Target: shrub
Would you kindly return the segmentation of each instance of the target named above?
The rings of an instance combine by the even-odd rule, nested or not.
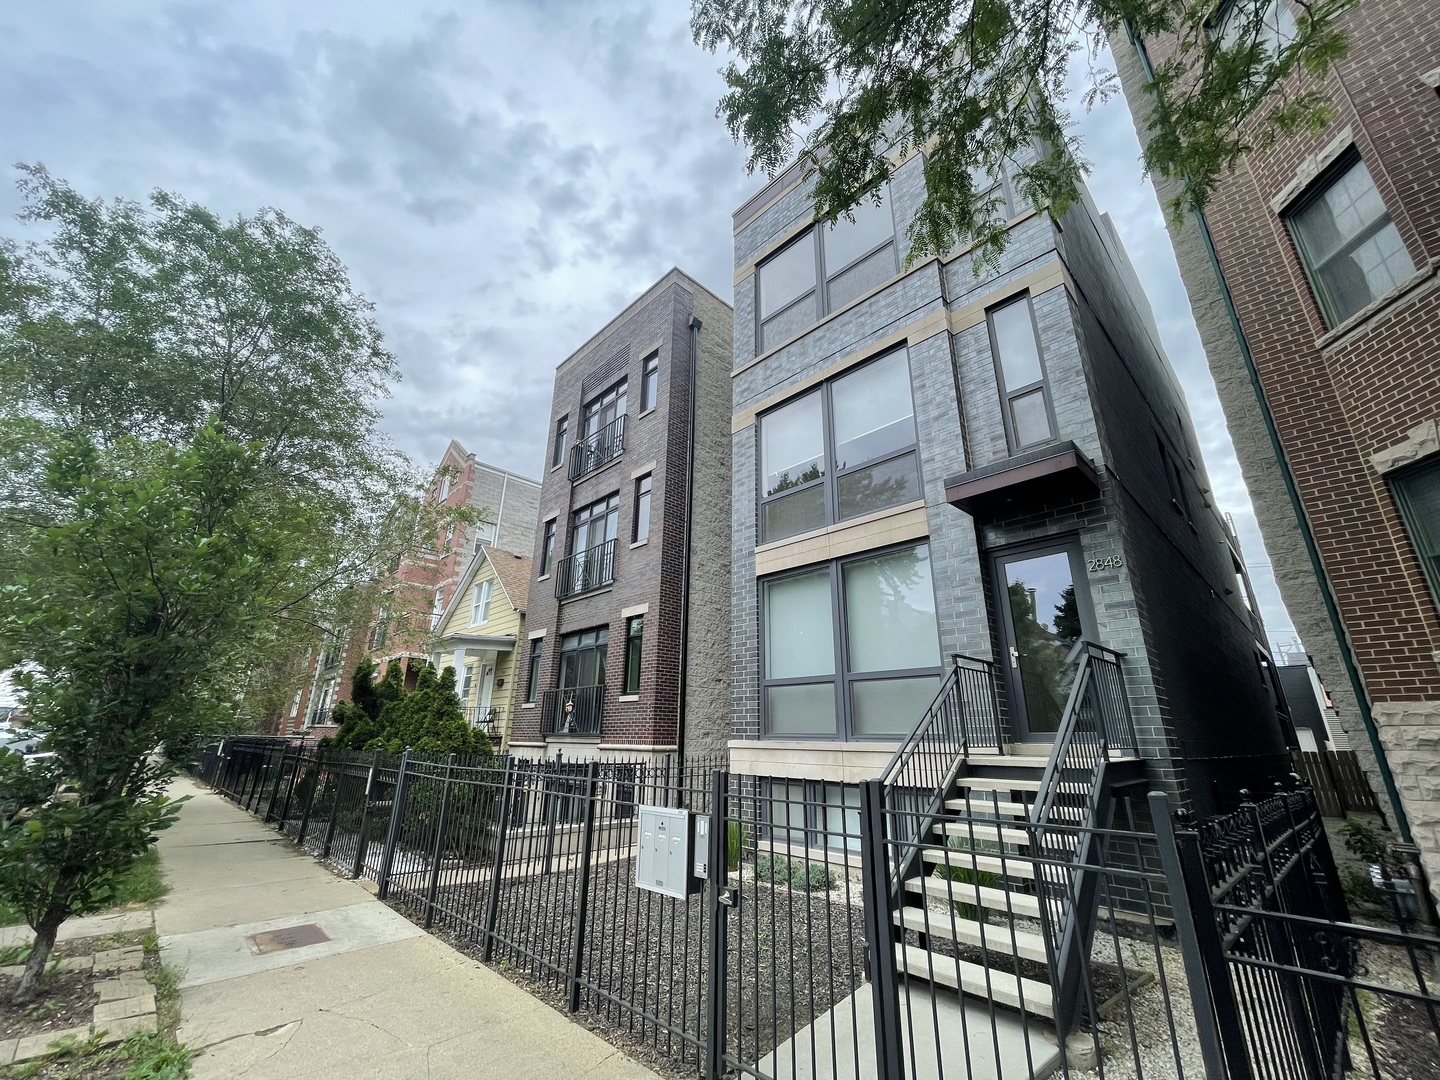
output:
[[[782,856],[763,855],[756,858],[755,873],[758,879],[789,887],[801,891],[825,891],[833,888],[837,880],[835,875],[824,865],[791,860]]]
[[[1341,828],[1345,847],[1358,858],[1369,864],[1381,864],[1387,853],[1387,844],[1383,837],[1362,819],[1355,817],[1349,817]]]

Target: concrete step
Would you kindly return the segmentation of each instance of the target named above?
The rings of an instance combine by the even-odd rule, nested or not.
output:
[[[913,977],[923,978],[934,984],[944,986],[1049,1019],[1053,1017],[1053,1001],[1050,987],[1046,984],[950,957],[936,956],[915,946],[897,945],[896,958],[902,971]]]
[[[927,864],[943,864],[954,867],[978,870],[982,872],[1000,874],[1009,878],[1032,879],[1036,876],[1034,864],[1026,859],[1014,856],[1002,858],[998,855],[989,855],[958,848],[950,848],[938,846],[925,846],[921,853],[922,861]]]
[[[993,800],[988,796],[994,793],[972,795],[968,798],[963,796],[946,800],[945,805],[947,810],[960,815],[973,815],[977,814],[996,815],[1028,820],[1032,811],[1032,804],[1003,800]],[[1085,815],[1082,807],[1060,806],[1051,808],[1056,820],[1072,818],[1078,822]]]
[[[1007,889],[1002,886],[988,886],[948,880],[938,877],[928,876],[923,878],[911,879],[906,882],[906,892],[920,892],[928,899],[937,899],[945,903],[964,903],[1015,916],[1038,919],[1040,915],[1040,902],[1037,897]]]
[[[1032,841],[1031,834],[1025,830],[1005,827],[997,823],[993,825],[972,819],[966,819],[961,821],[941,822],[933,826],[933,832],[938,835],[971,842],[1000,843],[1021,846],[1029,845]]]
[[[968,775],[957,778],[956,785],[976,791],[991,791],[1008,792],[1017,791],[1038,792],[1041,785],[1041,777],[995,776]]]
[[[894,921],[905,928],[931,937],[957,941],[993,952],[1009,955],[1016,955],[1041,963],[1047,963],[1046,945],[1043,938],[1037,934],[1021,931],[1013,931],[1006,926],[985,924],[953,915],[949,918],[917,907],[906,907],[895,913]],[[960,891],[963,887],[956,883],[957,900],[963,900]]]

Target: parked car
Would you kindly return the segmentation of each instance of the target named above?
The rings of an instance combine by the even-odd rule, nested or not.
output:
[[[27,766],[32,766],[55,757],[53,752],[40,749],[40,743],[38,739],[10,729],[0,729],[0,747],[21,754]]]

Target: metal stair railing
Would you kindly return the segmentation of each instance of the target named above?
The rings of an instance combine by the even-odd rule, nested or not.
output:
[[[1114,803],[1105,774],[1112,750],[1136,752],[1136,738],[1120,661],[1126,655],[1085,640],[1077,642],[1066,661],[1078,667],[1031,814],[1041,919],[1055,1000],[1054,1018],[1062,1036],[1076,1024],[1084,990],[1080,984],[1095,925],[1099,873],[1085,869],[1103,865],[1103,841],[1097,831],[1109,827]]]
[[[941,816],[948,793],[972,749],[1000,750],[1000,721],[993,662],[956,653],[953,664],[932,704],[889,762],[880,779],[886,828],[898,834],[889,836],[889,888],[896,897],[918,860],[926,836]]]

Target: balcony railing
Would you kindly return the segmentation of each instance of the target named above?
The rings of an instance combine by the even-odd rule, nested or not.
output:
[[[476,706],[462,708],[465,719],[471,726],[479,729],[493,738],[499,737],[505,716],[505,710],[498,706],[482,707]]]
[[[571,451],[568,473],[569,480],[573,481],[603,466],[621,455],[624,449],[625,416],[621,415],[609,424],[578,442]]]
[[[588,548],[558,562],[555,573],[556,580],[555,595],[560,599],[579,595],[613,583],[616,540],[612,539],[594,547]]]
[[[599,735],[601,731],[604,693],[604,685],[565,688],[545,691],[542,696],[542,735],[559,734]]]

